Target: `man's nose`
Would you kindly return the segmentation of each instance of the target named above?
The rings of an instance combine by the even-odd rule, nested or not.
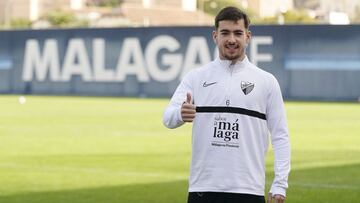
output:
[[[229,35],[228,42],[232,43],[236,42],[235,37],[236,36],[232,33]]]

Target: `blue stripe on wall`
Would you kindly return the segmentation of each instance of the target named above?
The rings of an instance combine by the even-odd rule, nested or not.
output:
[[[349,70],[353,71],[360,70],[360,58],[348,56],[349,57],[335,56],[305,56],[297,57],[291,56],[285,58],[285,69],[294,70]]]
[[[11,60],[9,59],[0,58],[0,70],[4,70],[11,69],[13,66],[13,64]]]

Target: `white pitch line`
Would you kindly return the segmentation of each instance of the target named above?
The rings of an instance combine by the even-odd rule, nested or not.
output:
[[[166,172],[145,172],[123,171],[117,171],[100,168],[90,168],[68,167],[63,167],[41,166],[30,166],[22,164],[16,164],[2,163],[1,165],[0,163],[0,168],[22,169],[39,171],[46,172],[69,172],[74,173],[78,172],[87,173],[93,173],[107,175],[111,174],[111,176],[117,175],[118,176],[127,176],[140,177],[164,177],[169,176],[175,179],[185,179],[189,176],[185,175],[180,175],[172,173]]]
[[[347,189],[356,190],[360,190],[360,186],[352,185],[333,184],[319,183],[313,183],[295,182],[291,182],[290,180],[289,185],[289,187],[294,186],[298,186],[306,188],[315,188],[332,189]]]

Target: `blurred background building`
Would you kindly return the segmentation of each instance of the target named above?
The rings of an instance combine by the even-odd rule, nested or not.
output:
[[[157,26],[180,25],[213,25],[213,16],[223,7],[229,5],[237,6],[247,11],[253,20],[253,24],[282,24],[297,23],[340,24],[360,23],[360,1],[356,0],[281,0],[277,1],[265,0],[0,0],[0,23],[2,28],[31,28],[66,27],[106,27],[129,26]]]

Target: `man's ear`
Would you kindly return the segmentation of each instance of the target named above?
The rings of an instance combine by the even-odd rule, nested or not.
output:
[[[248,32],[247,30],[246,36],[247,34],[246,44],[249,44],[251,40],[252,36],[252,34],[250,30]]]
[[[213,40],[216,45],[217,45],[217,33],[215,29],[212,33]]]

